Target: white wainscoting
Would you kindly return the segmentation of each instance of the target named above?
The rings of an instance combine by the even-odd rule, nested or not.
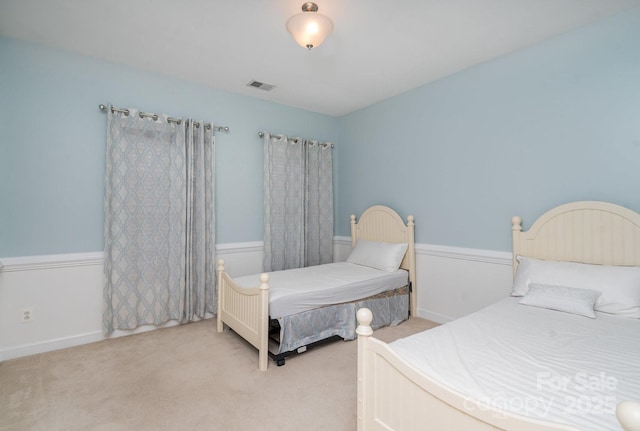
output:
[[[416,244],[416,258],[418,293],[418,316],[440,323],[444,323],[471,313],[487,306],[509,295],[512,287],[512,253],[494,251]]]
[[[108,339],[102,333],[102,304],[103,256],[101,252],[90,253],[4,258],[0,260],[0,361]],[[442,323],[475,311],[509,294],[511,283],[511,257],[510,253],[416,244],[418,316]],[[216,245],[218,258],[225,259],[225,269],[233,276],[246,275],[262,271],[263,242]],[[334,241],[334,254],[336,262],[345,260],[351,250],[350,237],[336,237]],[[110,338],[153,330],[159,327],[148,325],[132,331],[116,331]],[[28,323],[21,323],[22,308],[33,307],[33,320]],[[170,322],[162,327],[173,326],[177,322]]]

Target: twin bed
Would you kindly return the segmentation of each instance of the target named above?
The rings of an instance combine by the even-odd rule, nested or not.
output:
[[[415,258],[412,216],[406,224],[393,210],[378,205],[365,211],[358,222],[351,216],[353,256],[357,254],[358,244],[370,241],[392,244],[407,244],[399,270],[382,271],[400,277],[400,281],[373,283],[367,277],[342,284],[332,284],[331,278],[350,279],[353,268],[333,268],[329,280],[317,281],[326,275],[324,268],[303,269],[303,279],[280,278],[289,271],[260,275],[261,285],[253,288],[257,276],[232,280],[224,271],[223,261],[218,264],[218,331],[227,325],[259,349],[259,369],[266,370],[269,354],[281,365],[287,355],[335,335],[345,339],[358,338],[357,410],[357,430],[502,430],[525,431],[560,430],[613,430],[640,431],[640,215],[626,208],[602,202],[574,202],[547,211],[525,232],[520,217],[512,218],[514,283],[512,295],[478,312],[436,328],[387,344],[372,336],[375,328],[401,321],[416,312]],[[372,258],[372,249],[358,265],[365,273]],[[333,296],[350,285],[362,293]],[[270,279],[279,287],[271,292]],[[276,341],[269,347],[269,332]],[[325,286],[314,296],[316,285]],[[314,285],[314,289],[297,288]]]
[[[358,309],[365,307],[374,311],[376,316],[372,323],[373,328],[397,324],[408,318],[409,312],[415,313],[416,302],[415,277],[414,223],[412,215],[408,217],[406,225],[396,212],[386,206],[373,206],[365,211],[357,222],[355,215],[351,215],[351,238],[353,251],[346,262],[342,262],[236,278],[232,279],[224,270],[224,261],[218,261],[218,305],[217,328],[220,333],[226,325],[258,349],[259,370],[267,370],[269,355],[281,366],[288,355],[305,351],[309,347],[338,337],[347,340],[356,338],[356,325],[355,314]]]
[[[615,430],[640,431],[640,215],[623,207],[601,202],[578,202],[560,206],[545,213],[524,233],[519,216],[512,219],[514,283],[512,296],[468,316],[427,331],[387,344],[375,339],[370,324],[373,314],[366,308],[358,309],[358,393],[357,418],[359,431],[370,430]]]

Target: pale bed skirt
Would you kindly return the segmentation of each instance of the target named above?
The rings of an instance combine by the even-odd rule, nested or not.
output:
[[[356,313],[358,309],[365,307],[373,312],[374,319],[371,326],[375,329],[387,326],[394,326],[409,318],[409,287],[404,287],[352,302],[328,306],[283,317],[277,319],[280,326],[280,344],[276,347],[270,347],[271,354],[278,354],[288,352],[310,344],[336,335],[346,340],[354,340],[357,336],[355,331],[357,326]]]

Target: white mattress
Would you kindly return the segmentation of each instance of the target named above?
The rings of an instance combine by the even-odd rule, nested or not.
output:
[[[622,430],[614,415],[617,403],[629,399],[640,399],[640,320],[618,317],[596,312],[597,319],[517,304],[518,298],[508,298],[474,314],[390,344],[393,350],[427,375],[469,397],[518,414],[571,425],[584,430]]]
[[[402,270],[390,273],[364,266],[345,262],[341,262],[282,271],[269,272],[270,279],[269,284],[269,314],[272,319],[290,315],[328,305],[349,302],[408,285],[408,271]],[[233,279],[237,284],[243,287],[259,287],[259,275],[252,275]]]

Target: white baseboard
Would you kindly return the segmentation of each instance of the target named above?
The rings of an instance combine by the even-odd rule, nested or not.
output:
[[[7,349],[0,350],[0,362],[6,360],[57,350],[113,339],[125,336],[133,335],[151,331],[180,325],[180,322],[173,320],[160,325],[144,325],[132,330],[116,330],[109,336],[105,336],[102,331],[97,331],[33,343],[22,345]],[[215,317],[212,313],[207,313],[205,319],[211,319]]]
[[[55,339],[31,343],[0,350],[0,361],[3,361],[36,354],[73,347],[96,342],[101,341],[105,339],[104,334],[100,331],[93,332]]]
[[[420,308],[417,311],[417,316],[436,323],[443,324],[455,320],[455,318],[450,316],[445,315],[428,310]]]

